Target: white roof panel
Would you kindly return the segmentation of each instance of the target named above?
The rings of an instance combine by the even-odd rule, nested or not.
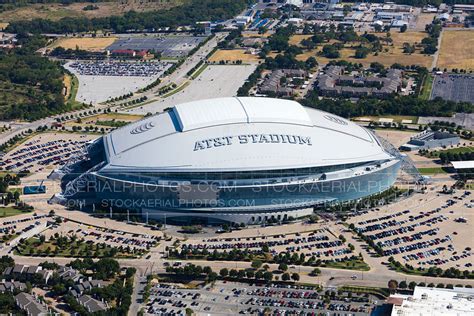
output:
[[[255,98],[248,97],[244,98],[238,98],[242,105],[248,117],[248,123],[265,123],[263,122],[293,124],[300,125],[312,126],[313,124],[306,110],[297,102],[279,99],[275,99]]]
[[[474,169],[474,161],[451,161],[452,164],[455,169]]]
[[[238,99],[234,98],[217,98],[208,100],[190,102],[176,105],[173,110],[178,120],[181,131],[186,131],[200,128],[210,126],[247,122],[247,116]]]

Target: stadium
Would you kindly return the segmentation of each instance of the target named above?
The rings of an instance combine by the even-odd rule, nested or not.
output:
[[[314,206],[358,199],[384,191],[394,183],[401,161],[384,149],[381,143],[372,132],[345,119],[319,110],[304,107],[295,101],[267,98],[236,97],[204,100],[176,105],[171,109],[118,129],[90,143],[82,153],[56,173],[61,175],[62,193],[55,197],[58,202],[74,204],[82,209],[130,210],[152,219],[170,218],[178,221],[203,220],[209,223],[224,221],[243,223],[261,223],[270,219],[279,221],[311,214]]]

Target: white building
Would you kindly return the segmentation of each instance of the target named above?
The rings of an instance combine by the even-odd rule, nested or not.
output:
[[[463,316],[474,315],[474,289],[470,288],[461,288],[455,287],[454,289],[434,288],[416,286],[413,295],[404,295],[398,294],[390,296],[389,301],[394,302],[391,316],[429,316],[439,315],[446,316]]]

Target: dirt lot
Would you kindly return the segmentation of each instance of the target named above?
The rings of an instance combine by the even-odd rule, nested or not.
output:
[[[64,87],[66,88],[66,92],[65,99],[67,100],[68,96],[69,98],[71,87],[72,79],[70,75],[64,75],[63,80]]]
[[[431,24],[431,23],[436,15],[437,14],[431,13],[420,13],[422,14],[418,15],[416,22],[416,30],[420,31],[424,31],[427,24]]]
[[[0,20],[3,22],[9,22],[17,20],[30,20],[36,18],[42,18],[52,20],[59,20],[65,17],[88,17],[86,18],[102,17],[114,15],[120,15],[131,10],[140,11],[147,11],[165,9],[181,4],[184,0],[161,1],[147,2],[132,0],[126,1],[117,1],[93,3],[99,9],[86,11],[82,9],[92,3],[74,3],[69,5],[57,4],[35,4],[0,13]]]
[[[1,22],[0,25],[0,30],[2,30],[6,28],[9,24],[10,23],[5,23]]]
[[[214,62],[226,61],[233,62],[238,60],[242,60],[244,63],[249,62],[258,62],[260,58],[256,55],[251,54],[247,54],[246,55],[245,50],[239,49],[235,49],[237,50],[218,50],[210,57],[209,61]]]
[[[474,30],[468,30],[457,31],[449,30],[445,30],[442,35],[441,44],[437,66],[442,69],[446,68],[451,69],[456,68],[467,69],[474,70]]]
[[[403,43],[407,42],[411,44],[420,43],[423,38],[426,37],[426,33],[422,32],[407,32],[403,33],[397,32],[391,32],[391,37],[393,41],[393,45],[384,45],[384,50],[388,48],[387,52],[383,51],[376,56],[370,53],[365,59],[357,59],[353,57],[355,53],[355,49],[351,48],[351,44],[346,44],[346,47],[340,50],[341,57],[338,59],[343,59],[352,62],[362,63],[366,66],[373,62],[378,62],[386,66],[390,66],[395,63],[410,65],[415,64],[430,67],[432,62],[433,57],[428,55],[424,55],[420,53],[420,49],[417,49],[415,53],[410,55],[403,53]],[[322,44],[313,50],[304,52],[304,53],[297,56],[298,59],[303,61],[312,56],[316,57],[319,63],[325,64],[332,60],[324,57],[318,56],[316,54],[322,50]],[[290,43],[296,45],[300,43],[302,39],[309,36],[301,35],[295,35],[290,38]],[[384,32],[375,34],[380,37],[384,36]],[[353,46],[357,46],[359,44],[354,42]]]
[[[66,49],[76,49],[76,46],[83,50],[98,52],[99,51],[104,51],[104,49],[113,43],[118,38],[114,37],[101,37],[97,38],[62,38],[56,41],[48,47],[52,49],[58,47],[62,47]]]

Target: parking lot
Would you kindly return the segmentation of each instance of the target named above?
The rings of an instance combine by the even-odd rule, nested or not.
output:
[[[408,264],[412,266],[426,268],[434,266],[444,269],[453,267],[462,270],[472,270],[472,247],[474,247],[473,238],[465,238],[472,235],[469,225],[474,219],[471,209],[474,205],[474,201],[470,191],[460,191],[453,194],[443,194],[433,190],[423,196],[418,196],[416,202],[413,198],[379,209],[368,210],[357,216],[351,218],[347,221],[355,225],[355,229],[381,247],[385,257],[393,257],[403,264]]]
[[[458,102],[467,102],[474,103],[474,75],[443,74],[441,75],[436,75],[433,81],[431,96],[430,98],[434,99],[437,97],[447,100]]]
[[[213,251],[222,252],[228,252],[234,249],[244,250],[256,254],[261,252],[262,247],[268,247],[269,252],[274,256],[280,253],[303,254],[308,257],[314,257],[323,261],[326,260],[343,261],[354,254],[346,243],[338,239],[334,233],[322,224],[318,225],[313,225],[313,229],[307,232],[287,233],[278,233],[271,235],[267,235],[240,237],[230,237],[232,233],[225,237],[217,237],[198,239],[190,238],[180,246],[183,249],[191,251],[196,250],[207,250],[212,253]]]
[[[76,61],[69,64],[69,67],[76,70],[80,75],[95,76],[112,76],[139,77],[160,76],[173,64],[164,62],[105,62],[101,61],[83,62]]]
[[[166,57],[184,57],[194,48],[207,38],[206,37],[200,36],[151,36],[147,37],[136,37],[120,38],[106,48],[111,51],[118,50],[129,49],[137,51],[144,50],[153,50],[160,53]]]
[[[70,158],[79,153],[86,143],[97,136],[92,135],[67,134],[63,133],[45,133],[33,137],[5,155],[0,162],[4,170],[20,171],[21,170],[28,170],[32,172],[48,172],[65,164]]]
[[[160,112],[169,107],[172,107],[177,104],[203,99],[235,96],[237,91],[248,77],[255,69],[257,65],[209,65],[196,79],[191,81],[189,85],[177,93],[161,100],[139,107],[134,108],[126,111],[132,113],[145,114],[148,112]]]
[[[131,92],[135,92],[140,89],[145,87],[156,80],[159,76],[158,75],[142,76],[126,76],[94,75],[81,75],[77,69],[70,67],[71,63],[68,63],[63,66],[78,77],[79,85],[75,100],[88,104],[93,104],[107,101],[107,100],[125,95]]]
[[[196,290],[179,288],[175,285],[159,283],[152,286],[150,298],[146,307],[146,315],[184,315],[185,308],[190,308],[198,315],[247,314],[251,315],[262,314],[266,311],[272,315],[316,315],[321,312],[327,315],[367,315],[375,305],[376,298],[363,294],[350,297],[345,292],[338,295],[334,292],[318,291],[312,287],[288,285],[251,285],[240,283],[218,281],[215,285]]]
[[[67,220],[57,226],[51,228],[44,232],[46,239],[48,239],[56,234],[70,237],[74,236],[81,239],[95,243],[106,243],[107,245],[119,247],[129,247],[135,249],[141,249],[148,250],[153,247],[156,246],[160,238],[157,236],[146,234],[124,232],[116,229],[107,229],[69,221]]]

